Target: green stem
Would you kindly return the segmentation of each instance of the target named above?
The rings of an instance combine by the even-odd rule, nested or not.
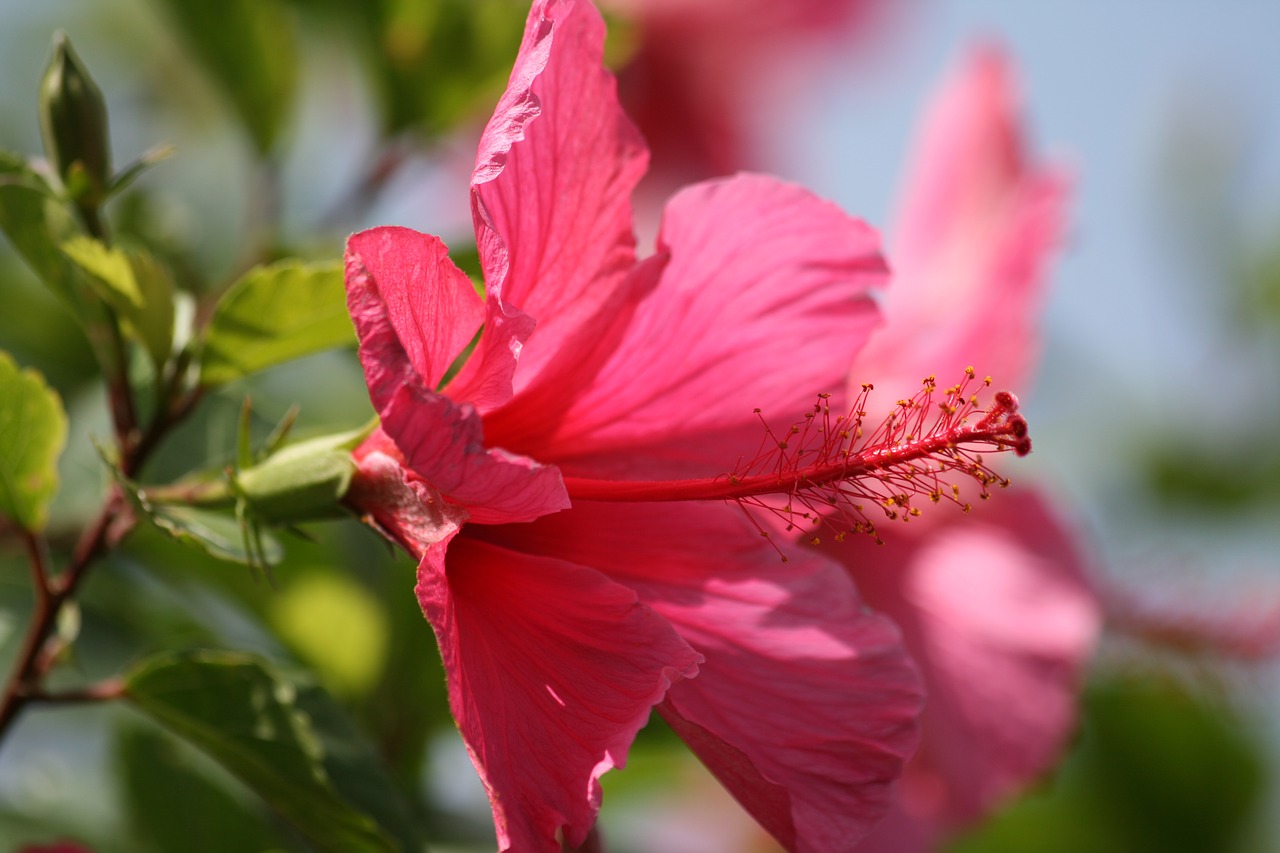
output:
[[[118,442],[123,453],[138,441],[138,418],[132,389],[128,381],[128,363],[127,352],[119,321],[112,309],[104,305],[102,327],[97,334],[91,333],[107,385],[107,392]],[[108,230],[97,204],[77,203],[75,207],[86,233],[105,244],[110,243]]]
[[[51,704],[66,704],[109,701],[122,697],[125,692],[124,682],[118,678],[112,678],[80,688],[55,692],[33,691],[27,701]]]

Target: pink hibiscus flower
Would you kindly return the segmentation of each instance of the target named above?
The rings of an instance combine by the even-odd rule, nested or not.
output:
[[[752,407],[792,414],[811,402],[813,392],[836,384],[877,318],[866,291],[885,277],[873,231],[801,189],[752,175],[688,188],[668,203],[656,256],[636,260],[628,197],[645,169],[646,148],[616,103],[614,80],[601,67],[603,24],[591,4],[542,0],[533,5],[509,86],[481,140],[470,196],[486,286],[481,299],[438,239],[400,228],[378,228],[351,237],[347,257],[349,303],[380,430],[356,452],[361,471],[347,500],[419,559],[417,593],[445,659],[453,714],[490,796],[501,849],[540,851],[583,842],[600,806],[599,776],[624,762],[629,745],[654,706],[759,822],[792,850],[832,850],[865,833],[887,806],[887,786],[913,747],[918,684],[891,625],[866,611],[840,568],[814,552],[783,564],[742,513],[726,504],[620,503],[606,493],[584,500],[567,482],[598,490],[613,477],[708,477],[734,469],[739,437],[760,438]],[[451,369],[475,339],[461,369]]]
[[[931,848],[942,829],[957,826],[987,813],[1052,764],[1073,727],[1078,686],[1101,626],[1100,608],[1077,549],[1043,496],[1029,488],[1014,488],[974,518],[939,513],[883,533],[884,548],[858,538],[824,552],[843,562],[869,603],[896,621],[927,684],[921,748],[908,767],[895,813],[872,835],[867,848],[900,851]],[[1036,321],[1044,294],[1044,267],[1061,238],[1066,181],[1061,171],[1030,163],[1023,143],[1008,63],[997,49],[986,47],[974,51],[950,77],[924,121],[893,235],[894,277],[881,304],[887,320],[853,362],[851,378],[897,395],[918,385],[920,375],[938,371],[944,376],[971,363],[1005,383],[1024,383],[1033,369],[1038,340]]]
[[[815,392],[838,386],[878,317],[867,292],[886,278],[873,231],[798,187],[750,174],[689,187],[667,203],[655,256],[636,259],[629,198],[646,165],[645,146],[617,104],[614,80],[601,66],[603,23],[590,3],[540,0],[533,5],[510,83],[481,139],[470,197],[486,291],[481,298],[437,238],[400,228],[378,228],[351,237],[347,255],[348,300],[380,429],[355,454],[360,468],[347,502],[419,560],[416,592],[445,660],[452,712],[490,797],[501,849],[550,851],[584,842],[596,819],[601,774],[624,763],[630,743],[654,707],[753,816],[789,850],[844,850],[867,832],[888,806],[888,787],[914,746],[919,684],[891,623],[867,611],[840,566],[816,552],[796,549],[788,562],[735,503],[764,502],[766,493],[838,495],[847,478],[949,452],[955,442],[1025,450],[1025,424],[1009,406],[886,455],[853,454],[736,478],[743,449],[759,446],[763,428],[756,407],[785,422],[811,406]]]

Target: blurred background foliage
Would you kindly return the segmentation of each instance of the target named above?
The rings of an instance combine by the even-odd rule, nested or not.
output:
[[[350,230],[389,221],[442,234],[463,256],[471,249],[465,191],[476,137],[507,77],[528,5],[518,0],[116,0],[31,4],[0,0],[0,148],[29,157],[41,151],[33,104],[54,28],[66,28],[108,99],[116,163],[131,161],[161,142],[177,149],[107,208],[118,241],[141,245],[170,265],[183,294],[178,310],[203,311],[248,267],[282,257],[334,260]],[[255,652],[315,686],[299,699],[328,730],[362,743],[386,765],[379,782],[397,790],[372,806],[398,844],[421,835],[437,850],[488,850],[493,838],[486,801],[452,727],[433,638],[412,597],[412,565],[355,523],[318,525],[287,539],[284,559],[266,577],[187,548],[144,525],[92,576],[81,597],[75,653],[54,684],[68,687],[115,675],[146,655],[173,649],[235,649]],[[1156,654],[1131,637],[1107,644],[1083,702],[1081,733],[1062,767],[998,816],[955,841],[954,851],[1261,851],[1275,848],[1274,747],[1262,738],[1267,704],[1255,670]],[[301,850],[316,842],[299,836],[224,770],[132,709],[111,704],[29,711],[0,753],[0,849],[71,837],[102,851]],[[1183,144],[1169,147],[1160,210],[1202,279],[1219,285],[1205,300],[1207,333],[1245,351],[1256,367],[1252,412],[1206,430],[1196,418],[1158,434],[1131,464],[1149,512],[1174,524],[1262,512],[1273,517],[1280,500],[1280,394],[1280,241],[1274,233],[1246,238],[1229,213],[1234,157],[1229,138],[1196,138],[1194,121]],[[0,245],[0,348],[44,374],[63,399],[73,423],[49,535],[66,547],[98,503],[107,475],[89,438],[110,432],[92,349],[74,321],[5,243]],[[152,483],[231,463],[242,400],[252,398],[254,439],[261,442],[292,405],[299,406],[298,435],[358,427],[371,414],[354,354],[349,349],[309,357],[220,388],[169,440],[142,475]],[[704,816],[722,809],[679,744],[658,724],[643,732],[627,771],[606,777],[605,833],[617,851],[652,849],[653,827],[678,797],[707,797]],[[0,640],[8,662],[32,599],[21,554],[0,549]],[[724,839],[688,837],[682,850],[720,850]],[[621,23],[612,54],[620,61],[635,33]],[[334,778],[361,779],[349,766]]]

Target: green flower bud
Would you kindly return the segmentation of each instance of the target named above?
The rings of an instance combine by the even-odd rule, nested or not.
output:
[[[254,466],[240,471],[235,477],[235,490],[246,500],[257,519],[273,524],[286,524],[334,517],[346,514],[341,505],[356,469],[350,450],[356,442],[350,433],[338,436],[327,436],[288,446]]]
[[[53,55],[42,79],[38,102],[40,123],[46,155],[70,196],[80,207],[96,207],[104,198],[111,175],[107,112],[103,96],[72,47],[64,32],[57,32],[53,42]]]

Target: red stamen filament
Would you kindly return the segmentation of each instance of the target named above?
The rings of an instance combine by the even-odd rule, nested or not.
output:
[[[1031,444],[1025,419],[1018,413],[1017,397],[1006,391],[994,393],[990,409],[977,409],[978,394],[968,391],[975,380],[971,367],[959,384],[943,391],[943,399],[933,406],[936,382],[932,376],[924,380],[924,388],[909,400],[900,400],[895,409],[869,436],[862,431],[870,385],[865,385],[848,414],[832,418],[825,394],[781,439],[765,423],[765,438],[756,457],[737,471],[711,478],[661,481],[612,481],[565,477],[565,484],[572,499],[626,502],[727,500],[764,509],[783,519],[789,528],[799,519],[827,524],[841,540],[847,532],[864,532],[876,536],[874,524],[867,518],[861,501],[874,501],[888,518],[906,520],[921,513],[910,503],[912,495],[925,495],[934,503],[949,499],[968,511],[971,506],[960,499],[960,487],[945,480],[949,471],[968,476],[980,484],[980,498],[987,498],[989,486],[1007,487],[1008,481],[986,466],[979,451],[1030,453]]]

